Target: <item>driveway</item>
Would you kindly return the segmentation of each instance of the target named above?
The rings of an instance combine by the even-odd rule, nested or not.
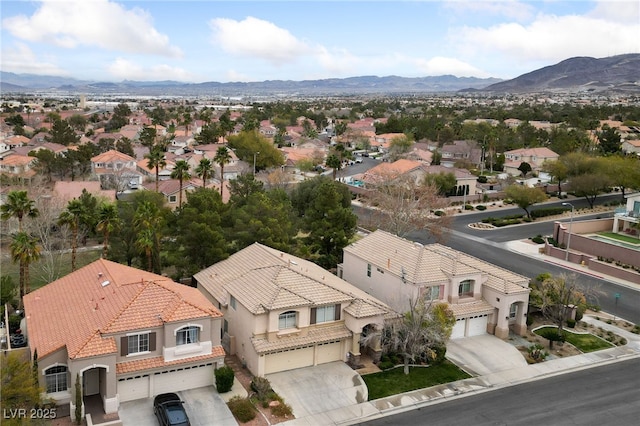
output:
[[[223,399],[217,392],[213,386],[209,386],[185,391],[176,392],[183,399],[185,409],[190,419],[192,426],[208,426],[212,425],[235,426],[238,424]],[[139,400],[121,403],[118,412],[123,425],[148,426],[157,426],[158,422],[153,412],[153,398],[148,398]]]
[[[470,374],[481,376],[520,367],[527,366],[527,362],[515,346],[493,335],[484,335],[450,340],[447,344],[447,348],[446,357],[458,366]]]
[[[273,388],[292,408],[294,416],[299,419],[304,417],[354,405],[368,400],[367,388],[359,374],[343,362],[338,361],[311,367],[296,369],[278,373],[270,374],[266,376]]]

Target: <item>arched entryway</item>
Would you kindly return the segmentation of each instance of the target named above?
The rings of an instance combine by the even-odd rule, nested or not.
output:
[[[100,418],[105,415],[105,407],[104,409],[107,378],[107,368],[102,366],[96,366],[82,371],[82,393],[85,410],[85,414],[91,414],[93,419]]]
[[[372,361],[377,363],[380,359],[382,354],[380,337],[381,333],[380,327],[376,324],[371,323],[363,327],[360,339],[360,348],[361,356],[369,357]]]

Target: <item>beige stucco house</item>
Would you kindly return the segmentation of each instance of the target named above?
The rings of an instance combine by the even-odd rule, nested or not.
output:
[[[501,338],[507,338],[510,330],[522,335],[526,330],[526,315],[530,291],[527,278],[439,244],[421,245],[386,232],[378,230],[344,248],[344,261],[338,267],[338,276],[390,306],[399,312],[407,311],[409,300],[421,297],[449,303],[457,319],[451,338],[457,338],[491,333]]]
[[[522,173],[518,168],[522,162],[528,162],[532,169],[532,172],[536,173],[540,172],[545,161],[556,161],[560,155],[545,147],[536,147],[534,148],[522,148],[504,152],[505,160],[504,167],[504,171],[510,175],[515,176],[520,176]]]
[[[58,405],[70,404],[72,413],[75,407],[74,386],[77,374],[81,379],[83,400],[99,397],[106,414],[116,412],[121,402],[146,398],[165,392],[171,392],[212,385],[216,366],[223,366],[225,354],[220,342],[221,313],[197,289],[173,282],[169,278],[101,259],[26,295],[24,301],[26,329],[31,356],[37,351],[39,381],[46,393],[45,397],[54,399]]]
[[[258,243],[254,244],[194,275],[197,286],[225,315],[223,330],[223,344],[228,345],[228,351],[240,358],[254,375],[262,376],[271,373],[342,360],[357,364],[362,350],[369,349],[379,355],[379,342],[374,341],[371,348],[360,347],[360,336],[381,329],[386,317],[396,316],[390,308],[376,299],[313,263]]]

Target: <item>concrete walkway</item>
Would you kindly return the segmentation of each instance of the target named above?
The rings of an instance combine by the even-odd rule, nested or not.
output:
[[[586,315],[582,320],[611,331],[627,339],[628,343],[624,346],[563,358],[559,358],[532,365],[517,363],[522,365],[512,365],[508,368],[496,367],[495,371],[472,378],[405,393],[313,414],[299,416],[295,419],[281,424],[294,426],[305,425],[350,425],[418,408],[474,393],[489,391],[530,381],[637,357],[640,357],[640,336],[618,328]],[[512,344],[504,343],[514,349]],[[474,343],[480,344],[482,339]],[[464,356],[471,356],[470,352]]]

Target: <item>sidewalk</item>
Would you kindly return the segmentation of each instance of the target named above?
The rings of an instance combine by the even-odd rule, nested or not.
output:
[[[299,426],[322,425],[351,425],[427,406],[474,393],[485,392],[531,381],[633,358],[640,357],[640,336],[585,315],[584,321],[614,332],[628,340],[627,345],[595,352],[557,359],[510,369],[485,375],[383,398],[306,417],[299,418],[283,423],[283,425]]]

